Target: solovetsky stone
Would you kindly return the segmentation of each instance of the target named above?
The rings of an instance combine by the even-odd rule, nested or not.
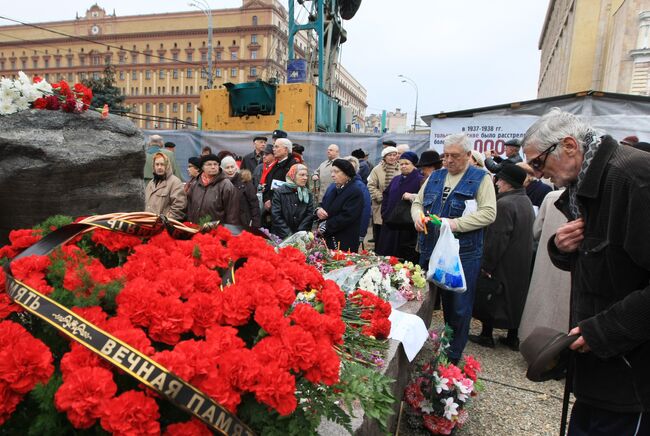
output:
[[[110,115],[107,119],[102,119],[99,113],[90,111],[80,114],[71,114],[60,111],[38,110],[27,110],[7,116],[0,116],[0,244],[6,242],[9,231],[13,229],[31,227],[56,214],[78,216],[104,213],[138,211],[144,208],[143,168],[145,160],[145,141],[142,133],[128,118]]]

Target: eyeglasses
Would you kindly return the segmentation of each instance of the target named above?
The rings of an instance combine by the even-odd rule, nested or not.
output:
[[[529,165],[536,171],[541,171],[544,169],[546,161],[548,157],[557,147],[559,143],[554,143],[537,156],[526,163]]]

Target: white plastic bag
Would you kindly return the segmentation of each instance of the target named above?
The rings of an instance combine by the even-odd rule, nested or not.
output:
[[[444,289],[460,293],[465,292],[467,288],[464,273],[459,254],[459,241],[454,237],[449,224],[447,220],[443,219],[441,224],[440,235],[431,255],[427,273],[427,280]]]

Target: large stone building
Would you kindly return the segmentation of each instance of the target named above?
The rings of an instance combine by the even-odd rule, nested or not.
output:
[[[538,93],[539,98],[590,90],[594,90],[629,94],[650,95],[650,0],[550,0],[539,43],[541,59]]]
[[[96,4],[74,20],[39,23],[37,27],[20,25],[0,26],[0,76],[14,76],[20,69],[29,75],[41,75],[51,83],[62,79],[75,83],[90,77],[99,77],[108,63],[116,68],[116,84],[127,97],[126,101],[141,128],[167,129],[193,125],[198,122],[199,92],[207,86],[208,72],[207,18],[201,10],[194,10],[171,13],[124,16],[108,13]],[[213,28],[213,58],[214,88],[228,82],[238,83],[260,79],[276,79],[281,83],[286,82],[286,64],[288,56],[288,12],[278,0],[243,0],[241,8],[212,10]],[[366,90],[340,65],[335,94],[356,113],[365,113]],[[298,34],[295,45],[296,57],[305,57],[309,50],[307,37]]]

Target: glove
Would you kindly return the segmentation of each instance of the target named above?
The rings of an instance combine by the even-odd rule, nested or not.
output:
[[[322,235],[325,235],[326,231],[326,221],[322,221],[318,226],[318,233]]]

